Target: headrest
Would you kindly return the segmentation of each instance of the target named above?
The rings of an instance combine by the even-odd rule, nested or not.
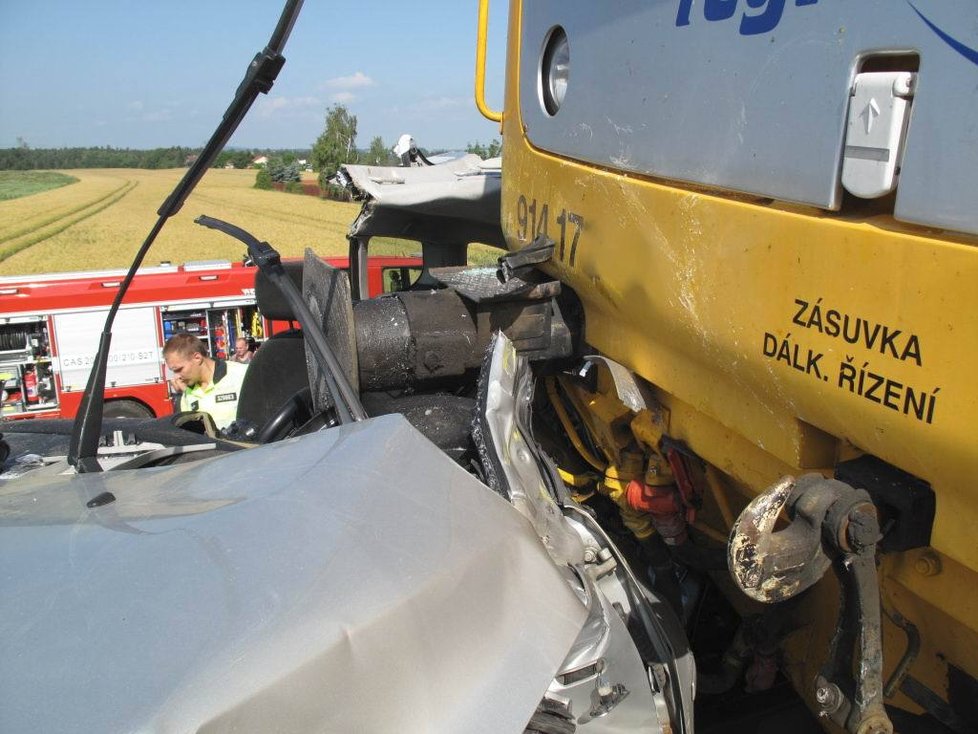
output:
[[[264,317],[271,320],[288,321],[295,321],[296,317],[291,307],[279,288],[270,281],[261,271],[256,268],[255,285],[255,295],[257,307]],[[299,292],[302,293],[302,284],[303,262],[299,260],[283,260],[282,265]]]

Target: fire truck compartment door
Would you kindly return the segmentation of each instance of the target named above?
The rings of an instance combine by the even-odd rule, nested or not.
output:
[[[160,382],[163,377],[155,307],[144,308],[120,309],[115,320],[107,370],[106,387]],[[54,323],[63,390],[84,391],[97,349],[106,314],[106,310],[54,315]]]

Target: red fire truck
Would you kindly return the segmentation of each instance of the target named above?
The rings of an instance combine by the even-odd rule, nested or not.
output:
[[[239,336],[250,337],[257,342],[289,325],[264,319],[255,306],[254,287],[256,268],[239,263],[210,261],[143,268],[137,273],[116,318],[108,366],[105,394],[107,416],[152,417],[173,412],[161,346],[174,332],[185,331],[199,335],[213,357],[229,357]],[[74,417],[82,398],[106,314],[126,271],[116,270],[0,277],[0,393],[4,419]],[[422,267],[420,257],[371,257],[368,262],[369,295],[397,290],[415,280]],[[347,257],[326,258],[334,267],[347,268]]]

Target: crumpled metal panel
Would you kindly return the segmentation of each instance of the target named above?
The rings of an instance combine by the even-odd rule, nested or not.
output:
[[[431,273],[434,278],[444,285],[457,291],[468,299],[478,304],[515,300],[546,300],[558,296],[561,291],[560,281],[547,280],[539,283],[515,274],[502,283],[498,276],[498,267],[446,267],[432,269]]]
[[[141,470],[21,480],[0,486],[0,731],[40,731],[398,731],[520,732],[581,628],[585,611],[527,522],[515,509],[449,460],[399,416],[391,415],[192,464]],[[88,510],[85,501],[108,490],[117,500]]]
[[[530,520],[556,563],[564,566],[584,563],[584,549],[580,538],[567,522],[546,484],[540,468],[539,450],[528,430],[534,383],[533,374],[526,359],[519,357],[512,342],[501,332],[495,335],[493,344],[487,355],[479,387],[479,413],[476,442],[482,445],[479,452],[491,460],[486,468],[491,477],[491,486],[512,499],[513,505]]]
[[[651,615],[651,606],[638,611],[639,586],[621,556],[619,565],[600,573],[586,560],[585,543],[593,549],[604,540],[609,551],[612,544],[601,530],[601,540],[563,515],[569,505],[558,505],[546,478],[545,460],[530,431],[534,378],[527,359],[518,355],[512,342],[500,332],[488,353],[480,379],[480,407],[475,437],[493,488],[512,498],[513,504],[530,519],[558,567],[568,568],[580,595],[587,600],[588,616],[560,671],[564,673],[599,665],[601,674],[583,676],[573,681],[558,677],[550,687],[551,700],[571,702],[568,707],[584,731],[602,733],[686,731],[681,721],[693,721],[688,714],[671,723],[668,708],[660,688],[651,686],[649,673],[623,618]],[[665,662],[681,700],[692,700],[691,654],[682,661],[671,655]],[[651,643],[658,651],[687,648],[679,622],[670,635],[662,623],[647,628]]]
[[[434,202],[449,197],[461,200],[477,202],[482,199],[484,192],[500,186],[500,167],[486,167],[478,155],[470,154],[458,159],[434,166],[402,167],[344,165],[343,169],[350,177],[353,184],[360,192],[391,206],[427,206],[434,210],[441,209]],[[491,215],[486,220],[491,221]]]
[[[450,162],[427,167],[390,167],[346,165],[341,168],[349,178],[354,192],[365,200],[363,209],[351,227],[350,235],[358,237],[369,237],[381,235],[407,238],[426,243],[449,244],[476,242],[505,247],[505,241],[500,224],[501,180],[499,166],[489,166],[474,154]]]

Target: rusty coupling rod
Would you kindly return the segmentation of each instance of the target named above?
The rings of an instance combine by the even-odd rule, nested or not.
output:
[[[838,624],[827,659],[815,681],[814,698],[820,712],[852,734],[892,734],[893,727],[883,707],[881,620],[875,546],[881,537],[877,510],[866,491],[814,473],[797,478],[785,477],[749,503],[732,527],[728,552],[728,567],[737,585],[751,598],[769,604],[788,600],[814,585],[832,565],[840,581],[841,600]],[[776,524],[783,509],[789,521],[785,527],[776,530]],[[855,679],[853,669],[861,671]]]

